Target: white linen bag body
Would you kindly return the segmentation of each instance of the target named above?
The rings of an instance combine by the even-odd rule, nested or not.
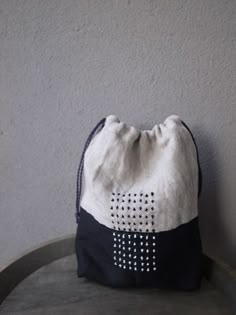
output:
[[[78,264],[78,276],[83,276],[107,285],[116,287],[139,286],[152,286],[160,288],[191,290],[199,288],[202,274],[202,249],[198,223],[198,199],[201,188],[201,172],[196,144],[188,126],[176,115],[170,115],[162,124],[156,125],[150,130],[139,130],[122,122],[114,115],[109,115],[98,124],[99,130],[90,136],[84,151],[78,174],[77,209],[77,229],[75,246]],[[82,180],[84,170],[84,185],[82,190]]]

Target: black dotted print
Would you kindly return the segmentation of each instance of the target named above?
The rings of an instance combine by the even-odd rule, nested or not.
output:
[[[120,231],[134,231],[138,230],[140,232],[146,232],[150,229],[145,229],[149,224],[154,226],[155,222],[154,217],[155,219],[154,212],[150,213],[150,211],[154,211],[154,207],[150,205],[155,202],[154,197],[154,192],[146,193],[145,194],[141,192],[136,194],[136,192],[127,194],[118,192],[112,192],[112,196],[111,200],[112,204],[110,207],[111,211],[111,220],[116,216],[117,222],[112,220],[113,228]],[[135,220],[139,217],[139,222],[131,222],[131,218]],[[138,209],[140,210],[139,214],[136,219],[135,213]],[[138,208],[133,206],[138,203],[139,203]],[[123,202],[122,206],[119,205],[120,202]],[[136,225],[138,225],[139,229],[136,229]],[[145,215],[142,214],[142,211],[144,211]],[[141,206],[145,203],[145,207]],[[140,198],[135,200],[135,197]],[[128,204],[130,205],[125,205],[124,203]],[[123,198],[117,197],[122,196]],[[126,199],[125,197],[129,197]],[[116,211],[113,210],[116,209]]]

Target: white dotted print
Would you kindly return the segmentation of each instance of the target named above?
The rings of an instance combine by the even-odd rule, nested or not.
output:
[[[156,245],[157,235],[148,234],[155,231],[150,229],[151,225],[151,220],[153,221],[154,214],[149,212],[148,204],[144,206],[138,200],[142,198],[143,203],[149,198],[136,196],[135,203],[132,194],[128,197],[128,194],[123,197],[124,201],[121,205],[122,200],[118,203],[117,199],[114,195],[115,204],[113,204],[112,211],[116,227],[119,227],[119,231],[115,231],[112,233],[113,237],[113,261],[114,265],[124,270],[127,269],[134,272],[153,272],[158,270],[156,260]],[[132,199],[131,200],[128,211],[125,207],[126,197]],[[128,221],[133,222],[128,225]],[[137,231],[136,234],[132,232]]]

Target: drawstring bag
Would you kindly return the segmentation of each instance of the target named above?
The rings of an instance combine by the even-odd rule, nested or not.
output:
[[[79,166],[77,180],[77,190],[76,211],[77,227],[75,245],[78,267],[77,272],[79,277],[83,277],[112,287],[149,286],[160,288],[182,290],[192,290],[200,287],[202,272],[202,249],[198,221],[198,199],[201,189],[201,172],[195,140],[186,124],[176,115],[169,116],[162,124],[156,125],[150,130],[140,130],[126,124],[112,114],[100,121],[90,134],[85,145]]]

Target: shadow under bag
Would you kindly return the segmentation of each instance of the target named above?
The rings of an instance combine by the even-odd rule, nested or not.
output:
[[[187,125],[176,115],[169,116],[162,124],[156,125],[150,130],[139,130],[122,122],[115,115],[109,115],[98,123],[87,139],[78,170],[76,211],[77,229],[75,244],[78,266],[77,272],[79,277],[84,277],[112,287],[146,286],[169,289],[184,290],[194,290],[200,287],[202,272],[202,249],[198,221],[198,200],[201,190],[201,172],[196,143]]]

